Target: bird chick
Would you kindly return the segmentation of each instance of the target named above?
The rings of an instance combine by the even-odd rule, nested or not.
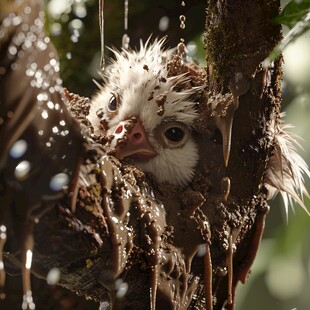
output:
[[[202,86],[196,86],[191,84],[190,72],[180,57],[175,55],[173,50],[163,50],[164,38],[153,43],[147,42],[144,46],[141,42],[139,51],[129,50],[118,51],[112,50],[116,58],[107,69],[104,75],[104,86],[100,87],[100,91],[93,97],[88,118],[94,129],[94,134],[103,133],[112,136],[111,147],[115,148],[117,159],[130,158],[136,166],[147,172],[152,173],[159,182],[168,182],[174,185],[185,186],[193,179],[195,167],[198,161],[198,148],[194,135],[194,123],[197,116],[197,93],[202,90]],[[175,56],[182,65],[182,70],[175,70],[171,62]],[[125,143],[117,143],[125,137]]]

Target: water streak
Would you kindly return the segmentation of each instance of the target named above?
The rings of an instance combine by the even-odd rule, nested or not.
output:
[[[99,0],[99,22],[100,34],[101,48],[101,52],[100,67],[101,71],[104,71],[105,65],[105,54],[104,49],[105,51],[104,44],[104,0]]]
[[[4,288],[5,282],[5,277],[6,277],[3,259],[3,249],[6,242],[7,237],[6,230],[6,226],[2,225],[0,227],[0,300],[5,298]]]
[[[129,47],[130,39],[127,33],[128,29],[128,18],[129,4],[129,0],[124,0],[124,34],[122,38],[122,48],[124,49],[128,49]]]
[[[127,31],[128,29],[128,7],[129,9],[128,3],[129,1],[128,0],[124,0],[124,30]]]
[[[22,256],[22,268],[23,290],[23,298],[22,309],[29,310],[35,309],[35,305],[33,301],[31,286],[31,269],[33,252],[34,244],[34,238],[32,233],[33,223],[31,223],[26,226],[25,237],[23,245]]]

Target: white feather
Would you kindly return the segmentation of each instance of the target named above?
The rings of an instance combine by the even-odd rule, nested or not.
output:
[[[158,142],[154,132],[157,127],[168,120],[179,122],[190,128],[194,127],[194,120],[198,117],[195,107],[197,103],[192,101],[191,96],[203,87],[194,87],[188,90],[177,91],[175,86],[189,79],[185,73],[175,76],[169,76],[167,66],[173,55],[175,49],[163,50],[165,38],[152,43],[148,40],[144,46],[142,42],[138,51],[131,50],[113,51],[115,58],[104,74],[105,84],[93,98],[88,118],[93,125],[95,133],[101,132],[100,120],[97,114],[98,109],[102,109],[103,118],[107,123],[109,128],[113,128],[121,122],[134,117],[138,117],[142,123],[150,141],[159,155],[147,162],[137,162],[137,165],[146,171],[153,173],[160,182],[164,181],[183,186],[193,178],[194,168],[198,161],[198,149],[192,135],[181,148],[163,148]],[[107,108],[111,94],[119,94],[121,104],[115,114],[110,114]],[[162,94],[166,95],[162,114],[158,113],[159,107],[156,99]]]
[[[287,217],[289,204],[293,208],[293,201],[296,201],[310,216],[310,214],[303,202],[303,196],[305,195],[309,197],[304,181],[304,174],[309,178],[310,174],[308,166],[301,156],[297,152],[297,147],[301,147],[297,141],[298,137],[288,130],[293,126],[281,123],[271,127],[272,134],[274,137],[274,149],[270,158],[266,178],[267,188],[269,191],[269,198],[273,198],[279,191],[283,199]],[[283,117],[285,113],[281,113],[281,117]]]

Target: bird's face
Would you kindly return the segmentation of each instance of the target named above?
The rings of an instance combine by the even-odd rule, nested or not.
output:
[[[194,121],[198,115],[195,108],[196,103],[190,100],[191,95],[198,89],[177,90],[179,84],[189,78],[183,74],[175,76],[169,76],[167,65],[172,56],[172,51],[162,51],[162,41],[155,41],[151,46],[141,46],[140,51],[126,51],[121,53],[115,52],[116,60],[108,69],[105,79],[105,85],[100,90],[98,94],[93,98],[88,118],[94,127],[95,132],[105,132],[113,137],[111,145],[116,151],[116,155],[119,159],[128,158],[132,159],[136,165],[145,171],[153,174],[159,182],[168,182],[175,185],[186,186],[194,176],[194,169],[198,159],[198,149],[193,134]],[[117,143],[123,139],[123,143]]]

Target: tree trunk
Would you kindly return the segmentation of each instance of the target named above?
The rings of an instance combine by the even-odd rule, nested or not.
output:
[[[57,67],[53,48],[38,25],[39,2],[28,1],[10,8],[0,6],[1,11],[0,22],[5,35],[0,37],[0,91],[0,137],[1,145],[0,162],[1,224],[7,227],[7,241],[4,248],[5,268],[12,274],[15,267],[21,267],[25,271],[23,260],[32,235],[35,242],[31,272],[43,279],[55,266],[61,273],[59,284],[73,292],[102,302],[110,299],[113,309],[223,309],[234,309],[236,282],[244,282],[254,259],[261,237],[268,208],[264,178],[273,145],[270,135],[270,128],[278,118],[281,92],[281,58],[266,68],[262,63],[281,38],[280,26],[273,24],[271,19],[279,13],[279,1],[228,0],[207,2],[205,40],[207,65],[206,90],[200,105],[200,115],[197,127],[197,138],[200,150],[200,160],[193,183],[185,190],[157,183],[146,178],[142,172],[133,167],[122,164],[108,154],[103,147],[92,142],[86,134],[81,138],[80,129],[67,112],[63,100],[69,104],[76,119],[89,108],[89,100],[66,92],[65,99],[59,84]],[[36,44],[23,48],[24,54],[13,52],[20,49],[16,37],[25,31],[24,23],[33,29],[37,40],[46,44],[45,49]],[[12,147],[20,140],[25,140],[31,153],[17,157],[12,156]],[[65,188],[51,190],[52,179],[61,173],[66,174],[68,181]],[[31,172],[20,177],[15,174],[21,159],[30,163]],[[63,135],[52,135],[62,120],[66,124]],[[23,18],[14,24],[14,14]],[[81,119],[82,134],[87,130]],[[30,3],[32,7],[31,13],[26,13]],[[121,296],[129,284],[126,296]],[[45,81],[50,87],[44,90]],[[43,79],[38,81],[38,71]],[[48,63],[52,68],[46,69]]]

